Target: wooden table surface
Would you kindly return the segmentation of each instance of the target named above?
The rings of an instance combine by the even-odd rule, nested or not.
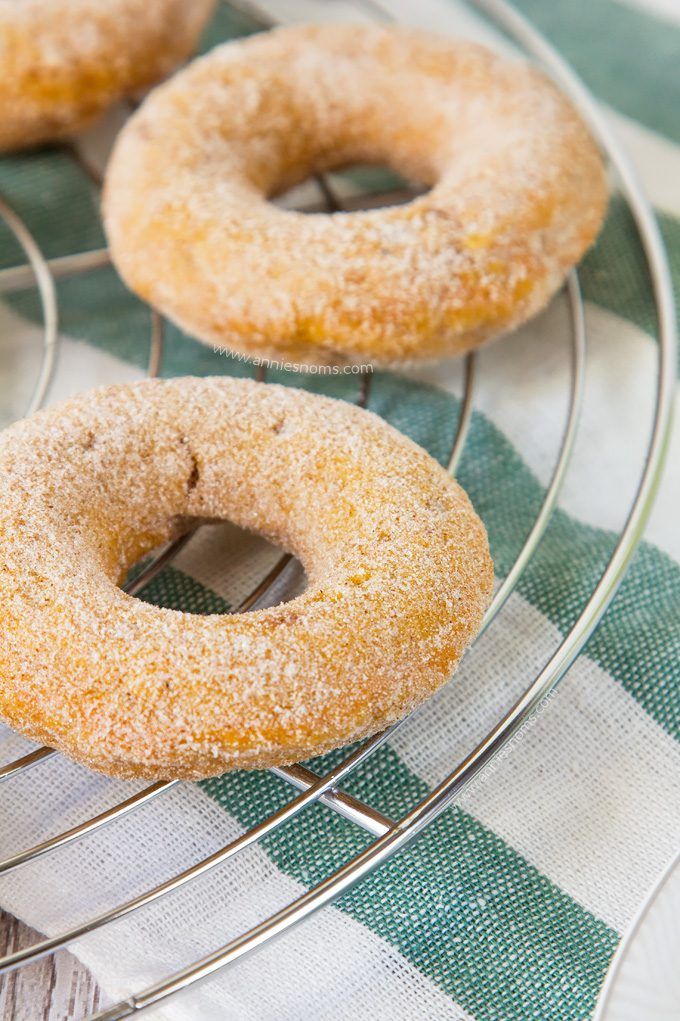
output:
[[[62,951],[0,978],[0,1021],[78,1021],[96,1011],[100,1005],[100,991],[86,969],[67,951]],[[0,954],[6,954],[35,942],[43,937],[9,915],[0,910]]]

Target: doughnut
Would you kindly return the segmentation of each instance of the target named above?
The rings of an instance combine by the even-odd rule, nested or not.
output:
[[[188,332],[207,343],[255,357],[317,364],[368,363],[389,365],[458,354],[520,324],[543,307],[596,236],[605,210],[607,190],[601,158],[577,112],[543,74],[529,65],[502,58],[478,45],[398,27],[328,25],[284,28],[220,46],[153,91],[118,137],[107,173],[104,203],[105,223],[114,263],[129,287]],[[361,211],[307,214],[275,207],[269,200],[313,173],[355,164],[386,165],[430,190],[405,205]]]
[[[0,66],[3,70],[0,82],[0,152],[65,138],[87,127],[109,104],[159,81],[189,56],[214,5],[214,0],[0,0]]]
[[[256,768],[292,762],[371,734],[407,713],[446,681],[479,627],[491,594],[493,574],[485,530],[464,492],[428,454],[375,415],[350,404],[290,388],[224,377],[144,381],[91,391],[17,423],[0,435],[0,715],[10,726],[92,768],[118,777],[201,778],[236,768]],[[131,565],[155,547],[199,522],[224,519],[261,534],[300,558],[309,585],[300,596],[278,606],[232,615],[186,613],[145,603],[118,588]]]

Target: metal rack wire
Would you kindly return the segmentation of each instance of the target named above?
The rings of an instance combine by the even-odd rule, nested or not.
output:
[[[283,807],[197,864],[138,896],[64,932],[0,959],[0,975],[68,946],[73,941],[146,906],[218,866],[295,817],[315,802],[321,802],[374,837],[366,848],[303,895],[235,939],[156,984],[93,1016],[92,1021],[118,1021],[144,1010],[250,953],[342,894],[401,849],[441,813],[514,735],[568,669],[606,610],[628,565],[651,507],[667,444],[674,386],[675,346],[674,308],[665,256],[654,218],[629,165],[588,94],[566,64],[530,25],[502,0],[472,0],[475,5],[548,69],[580,108],[607,155],[636,224],[649,268],[658,313],[659,337],[655,410],[637,490],[612,556],[572,628],[518,700],[475,748],[424,798],[396,821],[341,790],[341,783],[392,735],[400,723],[364,743],[323,777],[300,765],[273,769],[273,774],[301,792]],[[570,320],[570,396],[560,446],[545,496],[516,560],[497,591],[484,619],[482,635],[500,612],[538,546],[555,507],[576,436],[584,384],[586,335],[578,278],[574,272],[569,279],[563,297]],[[0,271],[0,292],[37,284],[45,322],[42,361],[28,411],[32,411],[44,401],[54,365],[58,336],[54,279],[93,270],[108,264],[108,252],[100,250],[46,260],[23,223],[5,202],[0,201],[0,213],[27,254],[28,265]],[[104,812],[0,862],[1,875],[78,840],[143,807],[178,784],[179,780],[152,784]],[[477,361],[475,354],[466,358],[463,396],[447,467],[454,473],[464,448],[474,401]],[[191,533],[168,545],[142,569],[126,590],[135,594],[191,540]],[[285,555],[232,612],[242,612],[258,605],[292,559]],[[50,748],[40,748],[0,768],[0,781],[7,781],[57,754]],[[164,321],[153,313],[147,373],[157,375],[163,363]],[[329,210],[339,208],[339,200],[327,180],[321,180],[320,189]],[[366,404],[371,383],[370,375],[362,376],[356,402]],[[248,2],[246,9],[266,28],[272,20]],[[380,12],[377,0],[370,0],[370,9]]]

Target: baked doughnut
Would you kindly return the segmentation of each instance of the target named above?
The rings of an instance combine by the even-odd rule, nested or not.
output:
[[[492,569],[485,531],[463,491],[424,451],[373,414],[346,403],[294,389],[231,378],[152,380],[92,391],[11,426],[0,438],[0,715],[9,725],[93,768],[117,776],[200,778],[228,770],[288,763],[375,732],[408,712],[445,682],[479,627],[492,590]],[[309,580],[305,593],[285,604],[244,614],[203,616],[156,607],[129,596],[118,587],[129,567],[147,551],[198,521],[224,518],[265,535],[300,558]]]
[[[115,264],[130,287],[197,338],[249,355],[312,363],[351,362],[385,364],[457,354],[519,324],[541,309],[597,235],[606,202],[606,182],[598,151],[574,108],[536,68],[499,57],[478,45],[396,27],[327,25],[285,28],[222,46],[195,62],[150,95],[119,136],[107,174],[104,207],[106,227]],[[388,165],[407,178],[433,187],[408,205],[348,213],[306,214],[277,208],[267,200],[319,170],[366,163]]]
[[[86,127],[108,104],[160,80],[191,53],[214,4],[214,0],[1,0],[0,7],[0,150],[14,149],[69,136]]]

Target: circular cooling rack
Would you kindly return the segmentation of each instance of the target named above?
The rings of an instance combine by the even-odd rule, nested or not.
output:
[[[92,1017],[114,1021],[134,1015],[227,966],[287,930],[348,890],[409,843],[454,801],[502,747],[508,743],[556,685],[582,649],[608,607],[627,568],[651,508],[667,445],[675,380],[675,329],[673,300],[665,254],[653,214],[626,159],[582,84],[550,45],[503,0],[474,0],[474,5],[544,67],[578,106],[606,155],[634,221],[649,270],[658,319],[658,335],[654,409],[636,491],[613,552],[574,623],[540,671],[527,684],[524,693],[469,754],[401,818],[395,820],[342,790],[342,782],[384,743],[404,721],[365,742],[324,776],[301,765],[273,769],[273,774],[300,792],[280,809],[208,857],[156,887],[69,930],[0,959],[0,975],[68,947],[73,941],[161,898],[209,871],[291,820],[315,801],[323,804],[373,836],[363,850],[302,895],[223,946],[177,972]],[[514,562],[496,592],[488,610],[478,642],[501,610],[534,554],[555,509],[577,433],[585,376],[586,332],[578,276],[573,272],[557,301],[563,303],[568,323],[569,396],[561,440],[543,499]],[[104,249],[47,260],[16,212],[0,200],[0,214],[23,249],[28,264],[0,271],[0,293],[32,286],[38,287],[44,323],[42,357],[28,411],[33,411],[44,401],[53,372],[58,341],[58,310],[54,280],[103,268],[110,262]],[[0,863],[0,875],[85,837],[151,802],[178,784],[179,780],[154,783],[111,808]],[[479,357],[473,353],[465,359],[462,397],[447,467],[454,473],[464,448],[473,409]],[[126,588],[136,594],[192,540],[191,533],[170,544],[144,565]],[[285,555],[231,612],[244,612],[262,603],[277,580],[283,581],[291,558]],[[58,753],[43,746],[0,768],[0,780],[8,781]],[[163,365],[164,321],[153,312],[147,374],[158,375]],[[354,199],[341,205],[330,179],[317,181],[327,209],[353,208],[365,203]],[[372,376],[364,371],[357,386],[357,403],[364,406],[369,398]],[[371,194],[366,201],[376,205],[409,197],[403,193]],[[247,12],[265,28],[273,24],[269,16],[248,3]],[[375,0],[364,0],[374,15],[386,16]],[[255,375],[262,380],[266,373],[260,367]]]

